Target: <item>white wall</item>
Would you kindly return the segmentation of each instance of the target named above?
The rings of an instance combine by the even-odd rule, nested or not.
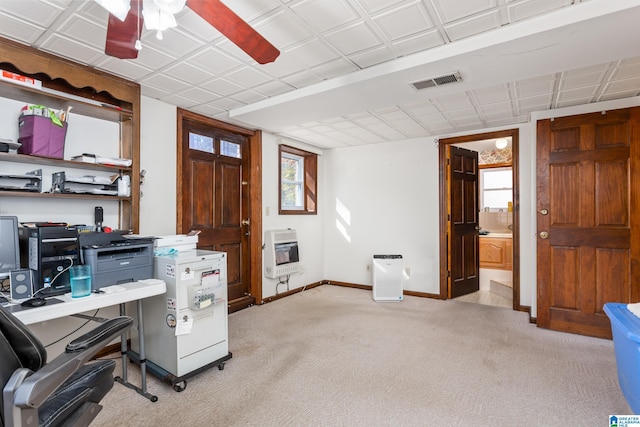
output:
[[[409,270],[404,289],[438,294],[438,235],[439,231],[438,208],[438,149],[432,138],[411,140],[329,150],[325,154],[325,184],[323,194],[323,203],[326,209],[325,222],[324,270],[326,279],[351,283],[370,285],[372,281],[371,263],[373,254],[399,254],[403,256],[405,268]]]
[[[142,96],[141,101],[141,130],[140,169],[146,171],[143,185],[141,187],[142,196],[140,202],[140,235],[171,235],[176,233],[176,220],[177,216],[176,205],[177,127],[177,111],[176,107],[154,99]]]
[[[325,279],[323,256],[325,244],[323,225],[324,214],[327,210],[323,195],[324,189],[324,159],[323,155],[318,155],[318,191],[319,195],[318,210],[317,215],[278,215],[278,172],[279,164],[278,145],[281,139],[271,134],[263,132],[262,159],[262,187],[263,207],[262,212],[263,230],[292,228],[297,231],[301,267],[301,273],[292,275],[289,281],[289,289],[293,290]],[[276,288],[278,280],[265,278],[263,272],[263,298],[276,295]],[[303,149],[307,148],[315,152],[322,151],[293,142],[296,147]],[[282,293],[288,289],[284,284],[277,286],[277,292]],[[282,142],[286,144],[292,142],[284,140]],[[264,243],[264,233],[262,237]]]

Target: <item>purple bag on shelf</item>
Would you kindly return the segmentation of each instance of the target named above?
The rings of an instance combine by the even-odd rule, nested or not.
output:
[[[21,114],[19,120],[19,136],[18,141],[22,144],[18,151],[19,153],[60,159],[64,158],[64,146],[68,122],[63,122],[61,126],[53,122],[50,118],[37,115],[25,115]]]

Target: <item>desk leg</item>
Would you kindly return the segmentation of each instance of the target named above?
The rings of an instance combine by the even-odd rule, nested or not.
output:
[[[158,397],[147,392],[146,365],[146,357],[144,345],[144,328],[142,300],[137,300],[138,316],[138,334],[140,354],[141,384],[140,388],[128,382],[127,377],[127,362],[128,364],[127,353],[126,336],[123,334],[121,338],[121,343],[123,374],[122,378],[116,376],[114,379],[121,384],[136,391],[153,402],[158,401]],[[120,311],[121,315],[125,315],[125,304],[120,304]]]

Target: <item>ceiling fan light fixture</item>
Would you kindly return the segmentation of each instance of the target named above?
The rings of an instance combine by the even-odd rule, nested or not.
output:
[[[105,9],[112,15],[124,22],[127,16],[130,9],[130,0],[94,0]]]
[[[498,149],[503,149],[507,147],[508,143],[508,141],[504,138],[499,138],[495,140],[495,147]]]
[[[177,27],[177,23],[172,13],[168,13],[159,7],[154,0],[144,0],[142,15],[143,13],[145,27],[149,30],[163,31],[169,28]]]

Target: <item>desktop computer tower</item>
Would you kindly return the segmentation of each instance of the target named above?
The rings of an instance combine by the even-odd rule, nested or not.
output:
[[[33,270],[33,293],[44,297],[64,294],[70,292],[70,280],[69,269],[72,265],[79,264],[79,255],[78,234],[76,226],[52,226],[32,227],[19,227],[19,236],[22,267]]]

